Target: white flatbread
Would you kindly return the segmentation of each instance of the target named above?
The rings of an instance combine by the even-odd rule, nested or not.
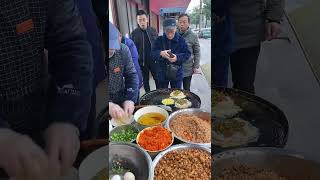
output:
[[[222,101],[218,103],[212,108],[213,114],[214,117],[221,118],[226,118],[235,116],[237,114],[242,111],[242,109],[234,103],[234,101],[229,97],[228,96],[226,101]]]
[[[183,92],[178,90],[174,90],[174,91],[170,93],[170,97],[177,99],[182,99],[186,97],[186,96]],[[176,92],[180,92],[176,94],[175,95]]]
[[[191,107],[192,103],[188,100],[186,99],[182,99],[175,102],[175,107],[178,107],[176,108],[182,109]],[[184,101],[185,102],[181,104],[179,103],[180,101]]]
[[[243,132],[235,132],[232,136],[228,137],[224,137],[224,135],[219,133],[215,131],[212,131],[213,135],[212,136],[213,140],[213,144],[224,148],[228,147],[232,147],[245,145],[252,142],[256,142],[258,140],[259,136],[259,129],[250,124],[249,122],[244,120],[240,118],[234,118],[236,121],[245,123],[245,124],[243,128]]]

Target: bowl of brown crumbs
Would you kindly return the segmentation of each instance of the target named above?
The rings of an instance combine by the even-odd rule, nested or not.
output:
[[[209,147],[202,146],[191,144],[179,144],[173,146],[162,152],[157,155],[153,161],[152,170],[154,173],[154,180],[161,180],[186,179],[207,180],[211,180],[211,151]]]
[[[166,128],[170,130],[173,134],[175,138],[185,143],[198,145],[211,147],[211,117],[210,113],[205,111],[201,109],[191,108],[187,109],[185,109],[177,111],[171,114],[166,122]]]

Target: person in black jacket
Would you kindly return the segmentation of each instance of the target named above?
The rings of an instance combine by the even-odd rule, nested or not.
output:
[[[0,4],[0,92],[0,167],[13,179],[58,179],[62,175],[69,172],[77,156],[80,146],[79,134],[85,132],[89,113],[92,88],[92,67],[93,61],[90,47],[86,38],[86,33],[74,0],[49,0],[45,1],[33,0],[10,0]],[[44,59],[44,49],[48,49],[48,65]],[[50,83],[47,81],[50,74]]]
[[[138,50],[139,56],[139,64],[140,64],[143,76],[143,82],[145,91],[148,92],[150,91],[149,78],[149,73],[151,72],[156,84],[156,86],[158,86],[158,82],[156,78],[157,68],[158,68],[156,64],[155,60],[153,60],[150,54],[153,45],[155,40],[158,38],[158,34],[155,29],[149,26],[148,25],[148,18],[146,12],[142,10],[139,10],[137,14],[137,22],[139,26],[139,27],[134,30],[131,34],[131,38],[135,44]]]

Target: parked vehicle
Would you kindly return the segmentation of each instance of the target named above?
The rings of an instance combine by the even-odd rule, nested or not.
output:
[[[211,38],[211,28],[205,28],[201,29],[201,31],[199,33],[199,38],[203,38],[206,39]]]

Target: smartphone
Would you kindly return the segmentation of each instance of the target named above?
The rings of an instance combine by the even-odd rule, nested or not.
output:
[[[170,51],[166,52],[171,56],[168,57],[173,58],[174,58],[174,56],[172,52]]]

